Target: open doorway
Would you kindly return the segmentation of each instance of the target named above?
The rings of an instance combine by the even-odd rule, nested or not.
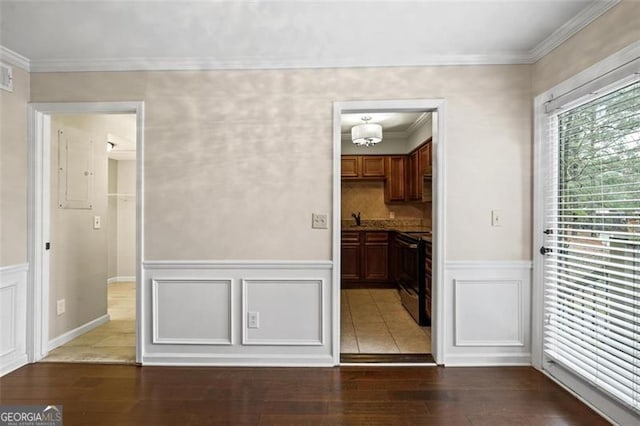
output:
[[[371,362],[386,363],[434,363],[437,339],[437,307],[439,268],[437,264],[441,247],[441,236],[438,224],[438,184],[435,161],[439,144],[438,107],[398,107],[403,101],[398,101],[386,109],[383,102],[347,103],[334,118],[339,124],[340,179],[339,186],[339,216],[334,218],[338,224],[339,255],[340,275],[340,362],[345,363]]]
[[[32,229],[33,291],[30,300],[35,319],[31,330],[33,345],[32,361],[134,363],[138,360],[138,322],[140,261],[142,252],[140,225],[142,206],[139,197],[141,182],[142,105],[138,103],[101,103],[97,104],[33,104],[31,108],[33,123],[31,188]]]
[[[41,361],[56,362],[88,362],[135,363],[136,213],[136,163],[135,158],[136,114],[60,114],[51,116],[50,163],[50,188],[49,311],[49,354]]]

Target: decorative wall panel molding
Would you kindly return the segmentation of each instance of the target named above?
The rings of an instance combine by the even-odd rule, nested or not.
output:
[[[8,373],[27,363],[26,342],[26,296],[28,264],[0,267],[0,376]]]
[[[332,366],[340,362],[333,357],[332,335],[333,325],[332,301],[339,289],[332,286],[332,261],[145,261],[141,278],[140,348],[142,364],[149,365],[269,366]],[[248,329],[246,313],[258,311],[258,328]]]
[[[152,313],[153,317],[152,328],[153,344],[212,345],[232,345],[233,315],[233,303],[232,280],[211,280],[187,278],[183,279],[152,279]]]
[[[451,261],[446,263],[444,282],[444,310],[443,315],[445,334],[444,365],[476,366],[481,365],[530,365],[531,361],[531,272],[532,265],[530,261]]]
[[[518,280],[490,281],[478,280],[454,280],[455,346],[523,346],[524,326],[522,288],[522,281]],[[496,306],[501,306],[497,310]]]
[[[253,279],[242,281],[243,304],[242,309],[242,343],[246,345],[324,345],[323,325],[324,284],[322,279]],[[249,316],[255,315],[255,322],[252,326]]]

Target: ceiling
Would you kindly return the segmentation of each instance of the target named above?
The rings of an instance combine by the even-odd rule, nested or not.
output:
[[[0,0],[0,41],[5,57],[12,54],[14,60],[24,60],[32,71],[116,70],[133,69],[198,69],[393,66],[493,63],[532,63],[614,5],[619,0],[510,0],[336,1],[326,0],[308,1],[244,0],[210,1],[170,0],[164,1],[114,0],[73,1],[69,0],[28,1]]]
[[[413,127],[425,121],[431,113],[425,112],[404,112],[382,113],[370,113],[346,113],[341,115],[341,133],[346,134],[350,134],[351,128],[356,125],[363,124],[362,117],[366,116],[372,119],[368,122],[380,124],[384,132],[403,133],[409,133],[413,130]],[[419,123],[416,122],[420,119]]]

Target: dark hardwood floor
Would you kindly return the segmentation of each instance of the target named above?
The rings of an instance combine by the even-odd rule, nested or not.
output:
[[[398,367],[282,368],[207,368],[141,367],[120,365],[71,364],[40,363],[26,366],[0,379],[0,404],[62,404],[64,425],[201,425],[221,423],[234,424],[318,424],[391,425],[406,424],[429,425],[604,425],[609,424],[579,401],[536,370],[528,367],[482,368]]]

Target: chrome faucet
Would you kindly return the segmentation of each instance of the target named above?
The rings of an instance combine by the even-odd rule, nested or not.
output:
[[[356,225],[356,226],[360,226],[361,225],[361,221],[360,212],[358,212],[357,215],[354,213],[352,213],[352,217],[355,219]]]

